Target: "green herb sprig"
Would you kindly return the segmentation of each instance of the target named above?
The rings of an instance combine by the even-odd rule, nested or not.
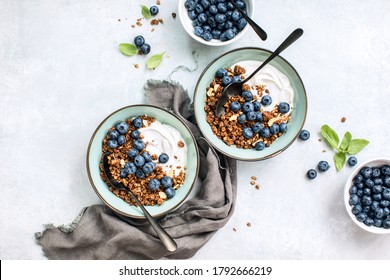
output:
[[[358,153],[368,145],[370,141],[363,139],[352,139],[352,135],[350,132],[346,132],[340,144],[339,143],[339,137],[337,133],[331,128],[327,125],[323,125],[321,128],[321,133],[324,138],[337,152],[334,156],[334,161],[337,171],[340,171],[344,166],[346,162],[346,154],[354,155]]]
[[[152,15],[151,14],[150,9],[144,5],[141,5],[141,12],[144,18],[146,19],[150,19]]]
[[[150,58],[147,62],[147,67],[150,69],[154,69],[158,66],[159,66],[163,59],[165,52],[164,52],[160,54],[156,54],[151,57]]]
[[[121,43],[119,46],[119,51],[120,49],[121,53],[127,56],[132,56],[138,53],[138,51],[137,47],[131,44],[125,43]]]

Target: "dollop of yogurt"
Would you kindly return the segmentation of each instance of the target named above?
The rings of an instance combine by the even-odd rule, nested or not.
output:
[[[166,153],[169,157],[168,163],[160,164],[163,167],[164,171],[170,176],[179,174],[182,169],[184,173],[184,168],[187,163],[187,146],[179,147],[178,143],[181,141],[185,144],[185,142],[179,131],[173,127],[169,125],[163,124],[157,120],[149,125],[144,122],[145,126],[139,129],[139,130],[144,137],[143,140],[146,144],[146,150],[151,154],[155,154],[158,156],[162,153]]]
[[[281,102],[285,102],[289,103],[291,109],[292,107],[293,109],[294,91],[287,76],[271,65],[267,64],[264,68],[259,71],[254,77],[246,83],[251,86],[251,92],[252,92],[254,97],[258,96],[257,90],[252,88],[252,86],[258,85],[256,86],[266,85],[265,89],[269,89],[269,95],[272,99],[272,103],[267,106],[262,105],[262,109],[265,111],[270,111],[274,109],[275,105]],[[246,61],[242,61],[232,66],[231,68],[234,69],[235,65],[239,65],[246,70],[245,76],[248,76],[256,70],[263,62],[261,61],[255,61],[250,60]]]

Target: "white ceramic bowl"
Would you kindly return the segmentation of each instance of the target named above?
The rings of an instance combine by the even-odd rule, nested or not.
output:
[[[247,30],[251,28],[249,24],[232,39],[224,42],[214,39],[207,41],[199,37],[194,34],[194,28],[192,25],[192,20],[188,17],[186,8],[185,8],[184,4],[186,0],[178,0],[178,12],[181,23],[186,32],[195,40],[203,44],[211,46],[223,46],[231,44],[240,39]],[[249,17],[253,18],[253,14],[255,9],[253,0],[242,0],[246,3],[247,9],[247,13]]]
[[[390,159],[378,158],[377,159],[373,159],[363,163],[358,166],[352,173],[346,183],[344,191],[344,200],[345,206],[349,216],[353,220],[355,224],[366,231],[377,234],[390,234],[390,229],[379,228],[374,226],[367,226],[363,223],[357,220],[355,216],[352,212],[352,208],[349,204],[350,194],[349,195],[349,190],[353,183],[353,179],[359,172],[364,166],[375,167],[377,167],[382,166],[387,164],[390,165]]]

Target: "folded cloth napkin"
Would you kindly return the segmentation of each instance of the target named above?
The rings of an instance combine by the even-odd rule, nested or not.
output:
[[[46,226],[45,231],[35,234],[37,243],[42,246],[45,256],[50,259],[157,259],[162,258],[179,259],[190,258],[204,245],[208,242],[215,232],[224,226],[232,215],[234,210],[237,183],[236,174],[236,161],[215,152],[201,135],[199,130],[195,124],[193,108],[189,96],[181,85],[165,81],[155,81],[151,80],[145,86],[146,100],[148,104],[159,106],[170,110],[183,119],[190,128],[197,140],[200,154],[200,168],[199,177],[202,182],[198,194],[193,198],[186,201],[178,208],[158,221],[174,239],[179,247],[175,252],[167,251],[156,235],[153,229],[146,220],[127,219],[119,218],[109,207],[102,205],[93,205],[82,210],[80,214],[72,224],[58,227]]]

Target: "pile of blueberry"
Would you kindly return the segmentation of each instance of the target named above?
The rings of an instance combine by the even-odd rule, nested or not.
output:
[[[187,10],[189,18],[192,20],[195,35],[200,37],[207,41],[214,39],[222,41],[227,41],[233,39],[240,31],[244,29],[248,22],[243,18],[241,13],[236,9],[234,8],[233,4],[225,0],[188,0],[184,2]],[[236,4],[241,10],[246,11],[246,3],[241,0],[234,0]]]
[[[352,207],[352,212],[355,216],[357,220],[368,226],[373,226],[388,229],[390,229],[390,165],[385,165],[380,167],[369,167],[365,165],[353,179],[353,184],[349,190],[350,196],[349,203]]]
[[[138,178],[142,179],[150,175],[157,168],[157,164],[152,161],[152,157],[149,152],[145,150],[145,142],[140,137],[141,131],[137,130],[143,126],[143,122],[141,118],[137,117],[132,120],[132,125],[135,129],[130,132],[130,136],[132,140],[132,148],[128,151],[129,162],[125,163],[124,167],[120,171],[120,177],[125,178],[129,175],[134,175]],[[106,143],[110,149],[114,149],[118,148],[118,145],[124,145],[126,142],[125,134],[129,132],[129,125],[125,122],[121,122],[116,125],[116,129],[109,132],[109,136],[110,140]],[[173,188],[173,179],[169,176],[164,176],[161,181],[155,178],[149,181],[148,187],[154,191],[158,190],[161,185],[168,198],[171,198],[175,196],[175,191]],[[162,164],[169,162],[169,156],[163,152],[158,158],[158,162]]]
[[[143,36],[139,35],[134,38],[134,42],[135,46],[139,49],[142,54],[145,55],[151,52],[151,46],[149,44],[145,43],[145,40]]]

